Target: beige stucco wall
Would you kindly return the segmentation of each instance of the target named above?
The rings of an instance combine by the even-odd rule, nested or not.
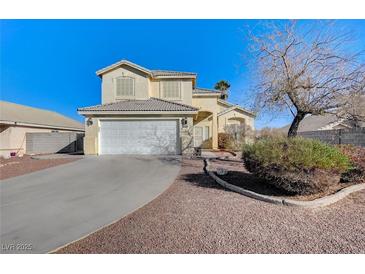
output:
[[[130,99],[145,99],[149,98],[149,79],[147,75],[139,71],[134,69],[127,66],[122,66],[102,75],[102,104],[114,102],[122,98],[117,98],[115,88],[116,78],[126,76],[134,78],[135,88],[135,97]]]
[[[10,157],[10,152],[17,152],[18,157],[26,153],[26,133],[47,132],[52,132],[52,129],[46,128],[40,128],[20,126],[4,125],[0,125],[0,157]],[[56,131],[63,132],[67,130],[58,130]]]
[[[179,100],[170,100],[173,101],[189,105],[192,105],[192,89],[193,91],[192,79],[172,79],[174,80],[169,79],[169,81],[173,81],[178,82],[180,83],[181,93],[181,99]],[[164,99],[161,94],[161,81],[163,81],[163,79],[159,80],[155,79],[151,79],[150,82],[150,97],[154,97]]]
[[[99,123],[99,119],[97,118],[91,117],[85,119],[85,135],[83,145],[84,143],[84,154],[87,155],[97,155],[98,153],[98,143]],[[90,123],[88,125],[88,121],[89,119]]]
[[[231,111],[219,116],[216,115],[226,109],[230,107],[225,104],[218,101],[218,97],[214,96],[194,96],[192,102],[195,107],[199,108],[200,111],[211,111],[212,115],[203,120],[194,123],[194,126],[204,127],[209,125],[209,136],[212,137],[212,142],[213,148],[217,148],[217,137],[219,132],[225,132],[225,126],[229,124],[237,124],[241,122],[229,119],[236,118],[241,118],[244,123],[254,129],[254,117],[253,117],[242,112],[243,111],[235,110]]]
[[[134,69],[127,66],[122,66],[102,75],[102,104],[114,102],[118,100],[125,99],[146,99],[150,97],[162,98],[160,92],[160,82],[165,80],[163,79],[152,79],[147,75],[139,71]],[[134,78],[135,82],[135,97],[124,98],[116,97],[116,78],[126,76]],[[181,89],[181,100],[173,100],[184,104],[192,105],[192,101],[193,79],[185,79],[164,79],[166,80],[179,82]]]
[[[213,113],[215,112],[216,113],[220,112],[220,106],[218,105],[217,96],[194,96],[192,99],[192,105],[195,107],[199,108],[199,111],[209,111]]]

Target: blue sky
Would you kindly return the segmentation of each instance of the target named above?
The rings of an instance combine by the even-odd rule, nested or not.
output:
[[[151,69],[166,69],[197,72],[198,76],[198,86],[212,88],[217,81],[224,79],[231,83],[231,92],[229,101],[248,107],[252,101],[249,92],[251,72],[242,56],[246,56],[247,46],[245,31],[248,27],[255,27],[259,31],[257,20],[1,20],[0,53],[0,82],[1,100],[53,110],[75,119],[82,121],[76,110],[79,107],[99,104],[101,100],[100,80],[94,72],[121,59],[126,59]],[[265,126],[283,126],[292,118],[288,115],[258,116],[256,124],[258,128]],[[351,29],[360,37],[359,42],[360,47],[365,48],[365,21],[347,20],[336,23]]]

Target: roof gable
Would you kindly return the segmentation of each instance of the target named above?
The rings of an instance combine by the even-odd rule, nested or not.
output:
[[[230,105],[230,107],[218,113],[218,117],[219,116],[223,115],[232,111],[238,111],[242,112],[247,115],[254,117],[256,116],[255,113],[254,113],[243,108],[238,105],[233,105],[227,102],[225,103],[228,105]],[[220,101],[222,100],[217,100]],[[222,103],[221,101],[220,103]]]
[[[100,76],[123,65],[124,65],[128,66],[145,73],[149,75],[152,75],[150,70],[131,62],[127,60],[122,60],[113,64],[101,69],[96,72],[97,75]]]
[[[124,59],[122,60],[117,62],[113,64],[101,69],[96,72],[97,75],[101,77],[104,74],[108,72],[124,65],[124,66],[128,66],[144,73],[152,77],[157,78],[161,77],[162,78],[166,77],[169,78],[174,78],[178,77],[187,78],[196,78],[197,74],[192,72],[185,72],[166,70],[151,70]]]

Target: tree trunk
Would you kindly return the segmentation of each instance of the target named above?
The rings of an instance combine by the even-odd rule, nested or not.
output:
[[[301,112],[297,112],[297,113],[289,129],[288,133],[288,137],[293,137],[297,136],[297,132],[299,127],[300,122],[303,120],[306,114],[306,113]]]

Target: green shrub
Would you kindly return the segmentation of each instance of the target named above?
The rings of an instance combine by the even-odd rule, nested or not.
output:
[[[339,181],[341,173],[346,172],[351,166],[349,159],[335,147],[328,145],[316,140],[306,139],[299,137],[294,138],[276,137],[274,138],[267,138],[260,140],[253,144],[246,144],[243,148],[243,156],[247,169],[258,176],[267,179],[268,182],[288,192],[296,194],[312,194],[326,190],[330,185]]]

